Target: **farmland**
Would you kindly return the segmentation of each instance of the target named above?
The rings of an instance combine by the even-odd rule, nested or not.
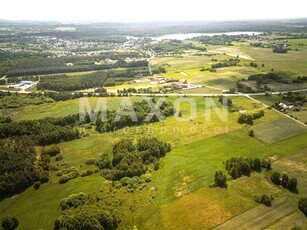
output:
[[[268,227],[278,220],[290,214],[296,210],[296,205],[295,201],[288,197],[282,197],[277,199],[273,202],[272,207],[258,206],[240,215],[220,226],[215,229],[234,229],[232,228],[241,229],[262,229]]]
[[[256,137],[265,142],[269,144],[271,144],[291,137],[304,133],[306,133],[307,129],[306,127],[288,118],[279,118],[279,119],[258,125],[254,127],[254,129]]]
[[[17,217],[20,230],[37,229],[135,229],[291,229],[296,226],[304,230],[307,226],[306,217],[298,208],[298,200],[307,195],[306,155],[307,151],[306,104],[305,92],[290,93],[293,89],[307,89],[306,74],[307,40],[300,23],[284,27],[277,23],[267,22],[270,26],[254,23],[261,33],[227,35],[222,33],[192,37],[188,39],[167,39],[161,40],[154,38],[171,32],[186,33],[193,28],[198,32],[206,28],[202,25],[193,25],[182,28],[172,24],[166,27],[148,24],[149,28],[135,24],[50,24],[33,26],[26,23],[22,26],[13,24],[9,30],[0,30],[0,79],[1,89],[10,91],[0,93],[0,131],[1,141],[0,154],[0,222],[7,216]],[[21,81],[35,82],[36,86],[28,90],[15,93],[15,85]],[[296,108],[297,112],[272,106],[279,101]],[[290,190],[290,179],[297,182],[296,189]],[[249,90],[240,92],[240,83],[244,83]],[[272,206],[262,201],[266,196]],[[285,172],[289,176],[288,181],[284,183]],[[240,23],[240,31],[247,29]],[[275,181],[272,176],[281,173]],[[107,106],[107,112],[103,107],[105,102]]]

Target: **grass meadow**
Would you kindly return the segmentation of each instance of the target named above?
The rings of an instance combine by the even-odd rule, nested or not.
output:
[[[269,144],[275,143],[279,141],[284,140],[291,137],[302,134],[307,132],[307,128],[303,125],[296,122],[291,119],[285,117],[264,123],[257,125],[253,128],[256,137],[260,139],[262,141]]]

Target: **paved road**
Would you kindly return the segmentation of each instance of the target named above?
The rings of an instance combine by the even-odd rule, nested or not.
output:
[[[225,94],[221,93],[209,94],[194,94],[184,93],[184,91],[181,92],[183,93],[165,93],[161,94],[145,93],[139,93],[141,94],[135,93],[130,94],[133,96],[153,96],[153,95],[157,97],[171,97],[176,96],[174,97],[183,96],[204,97],[214,97],[222,95],[228,97],[237,97],[244,96],[249,98],[252,96],[262,96],[266,94],[264,93],[241,93]],[[299,90],[295,90],[276,92],[272,92],[273,95],[277,95],[281,93],[281,94],[291,92],[307,92],[307,89],[301,89]],[[28,94],[32,92],[26,91],[20,91],[4,90],[0,90],[0,92],[8,92],[15,93]],[[88,94],[86,93],[82,93],[86,96]],[[97,92],[95,95],[99,95]],[[44,94],[44,92],[41,93]]]

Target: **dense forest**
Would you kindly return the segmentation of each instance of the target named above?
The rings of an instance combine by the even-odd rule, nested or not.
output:
[[[101,169],[102,174],[106,179],[116,181],[121,179],[125,177],[129,177],[140,176],[146,172],[150,168],[155,170],[159,170],[159,162],[160,158],[165,156],[169,152],[172,150],[170,144],[165,143],[155,138],[139,138],[135,144],[132,139],[123,139],[116,143],[113,147],[112,154],[112,158],[107,154],[101,156],[100,159],[95,162],[97,166]]]
[[[136,61],[128,63],[123,60],[119,60],[114,64],[98,64],[100,65],[82,63],[82,64],[70,66],[63,65],[57,66],[59,65],[50,66],[50,63],[46,66],[40,67],[35,68],[35,67],[31,68],[13,69],[7,71],[6,74],[8,77],[12,77],[28,75],[36,75],[51,74],[64,73],[79,72],[94,71],[111,69],[122,68],[130,68],[144,66],[148,66],[148,62],[146,61]],[[33,60],[34,63],[38,60]],[[46,62],[49,59],[45,59]]]
[[[34,148],[34,143],[30,138],[24,137],[25,138],[20,137],[15,139],[9,138],[3,139],[2,137],[0,140],[0,200],[7,196],[23,190],[33,184],[35,180],[40,180],[40,175],[35,165],[36,156]]]
[[[0,124],[0,139],[9,138],[15,138],[27,137],[31,138],[36,145],[46,145],[54,143],[58,143],[62,141],[67,141],[75,139],[79,137],[79,131],[70,126],[79,123],[79,115],[71,115],[66,117],[58,118],[49,118],[38,120],[32,120],[15,122],[5,123]]]

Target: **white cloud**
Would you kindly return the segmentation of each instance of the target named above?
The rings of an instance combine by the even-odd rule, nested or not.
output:
[[[1,2],[1,11],[0,18],[5,19],[17,20],[21,19],[32,20],[49,20],[72,21],[76,20],[81,21],[85,20],[92,21],[118,21],[122,22],[129,21],[150,21],[173,20],[177,21],[184,20],[209,20],[250,19],[273,18],[284,18],[307,17],[305,10],[306,3],[302,1],[298,0],[287,1],[286,3],[279,1],[259,0],[255,1],[238,0],[234,1],[226,0],[212,0],[208,1],[202,0],[171,1],[163,0],[152,0],[148,1],[144,0],[113,0],[109,1],[99,0],[76,1],[66,0],[12,0]]]

